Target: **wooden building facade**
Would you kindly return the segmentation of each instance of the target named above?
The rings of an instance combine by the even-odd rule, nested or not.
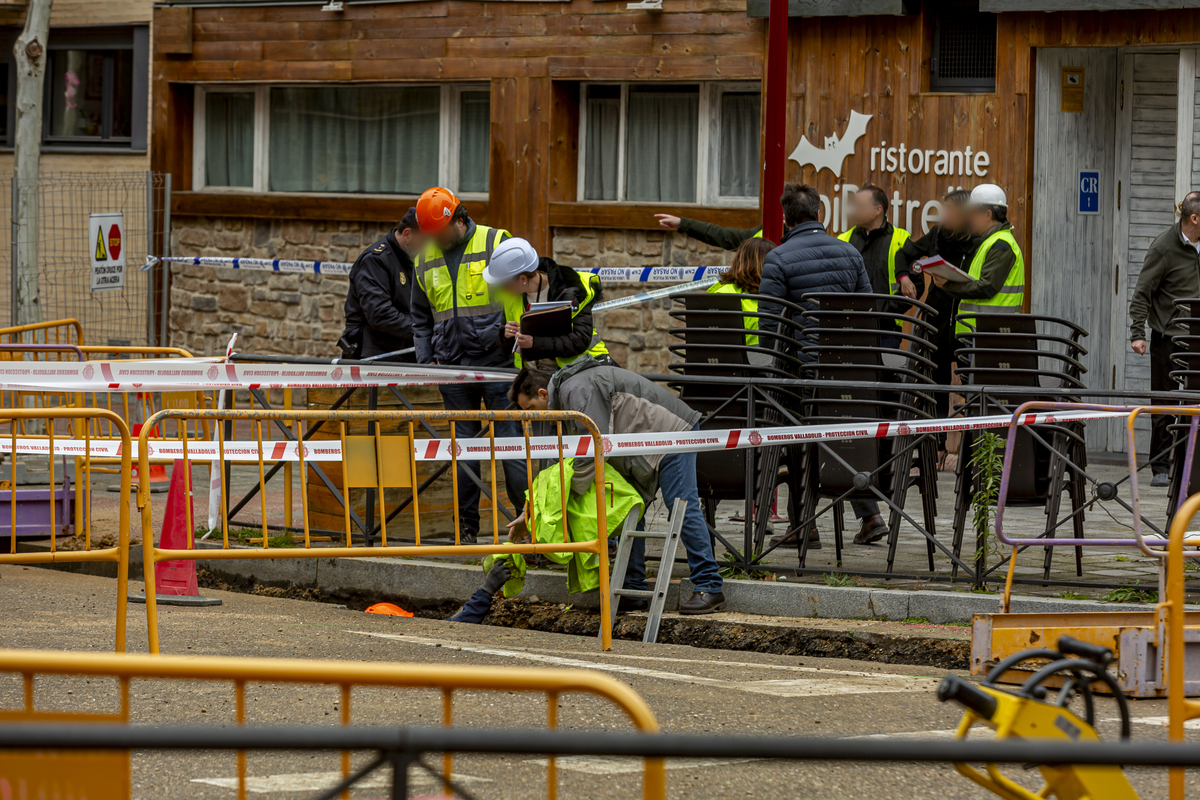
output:
[[[657,10],[618,0],[346,2],[340,12],[306,0],[262,5],[225,0],[167,0],[155,7],[151,151],[154,168],[174,174],[178,252],[347,259],[403,212],[423,185],[443,184],[460,191],[477,219],[506,228],[573,266],[727,263],[727,256],[658,230],[653,212],[666,212],[744,228],[760,222],[760,135],[766,42],[766,0],[671,0]],[[1174,204],[1200,180],[1196,78],[1200,15],[1193,9],[1108,0],[791,0],[788,55],[787,178],[815,183],[830,232],[843,231],[847,196],[868,181],[888,192],[893,222],[919,235],[936,222],[946,189],[993,181],[1007,190],[1015,232],[1026,253],[1031,311],[1068,317],[1091,330],[1088,382],[1096,388],[1141,388],[1148,384],[1148,360],[1128,352],[1126,306],[1147,245],[1174,220]],[[604,323],[627,364],[651,372],[665,364],[666,322],[645,311]],[[301,301],[296,325],[314,343],[303,352],[333,347],[341,301]],[[209,304],[204,272],[182,276],[180,335]],[[355,115],[389,121],[336,125],[328,119]],[[1095,446],[1120,447],[1113,434],[1096,433]],[[378,142],[402,142],[393,154]]]
[[[747,17],[740,0],[668,0],[668,12],[626,11],[625,3],[596,0],[559,2],[477,2],[472,0],[435,0],[411,3],[346,4],[344,12],[321,11],[321,3],[242,7],[237,3],[160,5],[156,11],[154,151],[156,168],[172,172],[183,188],[176,205],[177,214],[332,220],[393,220],[414,198],[413,193],[356,192],[339,197],[296,197],[292,192],[205,190],[194,159],[197,101],[207,87],[407,85],[484,96],[488,108],[485,187],[453,185],[469,202],[475,218],[519,232],[548,252],[552,227],[652,227],[651,213],[679,203],[630,204],[581,201],[578,147],[583,86],[595,81],[626,95],[628,82],[711,89],[708,84],[743,84],[757,95],[763,67],[765,22]],[[455,130],[441,131],[443,149],[432,156],[445,162],[467,146]],[[731,223],[753,224],[758,193],[721,218]],[[466,105],[448,107],[442,102],[443,127],[457,127],[467,115]],[[430,172],[431,184],[454,184],[460,164]],[[277,98],[267,98],[270,110],[255,109],[275,123]]]

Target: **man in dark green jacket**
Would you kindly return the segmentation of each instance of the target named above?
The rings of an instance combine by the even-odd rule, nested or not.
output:
[[[1007,219],[1007,197],[1002,188],[994,184],[980,184],[972,190],[967,207],[967,211],[971,232],[980,240],[966,270],[971,280],[952,282],[932,275],[933,283],[959,300],[959,315],[955,326],[956,335],[964,337],[974,330],[974,314],[1019,314],[1022,310],[1026,283],[1023,254],[1012,232],[1012,226]]]
[[[661,227],[668,230],[677,230],[708,245],[730,251],[736,250],[743,242],[751,238],[762,238],[762,226],[744,229],[729,228],[697,220],[666,214],[654,214]]]
[[[1200,192],[1190,192],[1181,203],[1181,221],[1158,236],[1147,250],[1129,307],[1131,348],[1139,355],[1145,355],[1147,348],[1145,328],[1148,321],[1151,331],[1149,346],[1151,361],[1151,391],[1173,391],[1177,389],[1169,374],[1174,367],[1171,357],[1175,349],[1171,336],[1186,332],[1173,322],[1177,313],[1173,304],[1176,299],[1200,296]],[[1169,447],[1170,437],[1168,427],[1175,418],[1159,415],[1152,418],[1151,454],[1152,486],[1166,486],[1168,482]]]

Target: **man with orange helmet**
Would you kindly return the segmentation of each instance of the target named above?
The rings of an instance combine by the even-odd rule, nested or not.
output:
[[[476,224],[452,192],[437,186],[423,193],[415,206],[420,231],[429,237],[414,266],[414,283],[411,306],[417,362],[478,367],[512,367],[512,354],[496,345],[505,319],[503,307],[493,296],[483,274],[497,245],[511,235],[506,231]],[[506,383],[439,385],[446,410],[480,410],[481,404],[489,410],[503,410],[509,406]],[[479,476],[478,462],[459,461],[460,541],[465,544],[475,543],[479,527],[479,485],[464,473],[468,469]],[[507,496],[518,513],[523,507],[527,484],[526,464],[519,460],[503,460]],[[517,422],[496,423],[495,436],[521,436]],[[479,431],[478,423],[456,423],[458,436],[473,436]]]

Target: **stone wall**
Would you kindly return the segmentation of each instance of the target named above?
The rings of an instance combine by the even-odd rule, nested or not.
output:
[[[337,354],[336,342],[342,330],[347,279],[339,276],[293,275],[178,265],[173,266],[170,321],[171,343],[201,356],[222,353],[233,333],[238,333],[238,349],[247,353],[331,357]],[[387,224],[193,217],[173,218],[172,247],[173,255],[278,258],[348,262],[390,228]],[[554,229],[554,258],[564,265],[582,268],[636,266],[705,266],[727,264],[731,255],[670,232]],[[598,329],[620,364],[641,373],[664,373],[670,360],[667,345],[674,340],[668,332],[674,321],[668,315],[669,299],[598,314]],[[606,300],[654,288],[645,284],[606,284]]]
[[[674,231],[608,230],[558,228],[553,231],[554,258],[561,264],[577,268],[679,266],[712,266],[728,264],[731,254],[708,246]],[[666,347],[678,341],[668,333],[675,322],[668,314],[673,301],[665,298],[598,314],[598,330],[618,363],[630,370],[646,374],[664,374],[672,357]],[[608,300],[652,289],[658,284],[606,284],[604,298]]]

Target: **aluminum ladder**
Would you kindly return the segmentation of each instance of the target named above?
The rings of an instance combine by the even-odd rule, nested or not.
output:
[[[676,498],[670,517],[668,528],[665,533],[636,530],[637,516],[636,509],[627,516],[620,539],[610,583],[610,609],[612,624],[616,624],[618,598],[624,596],[650,599],[646,624],[642,642],[652,643],[656,641],[670,585],[671,574],[680,538],[687,501]],[[652,539],[663,540],[663,549],[659,559],[659,567],[653,590],[631,590],[623,588],[634,539]]]

